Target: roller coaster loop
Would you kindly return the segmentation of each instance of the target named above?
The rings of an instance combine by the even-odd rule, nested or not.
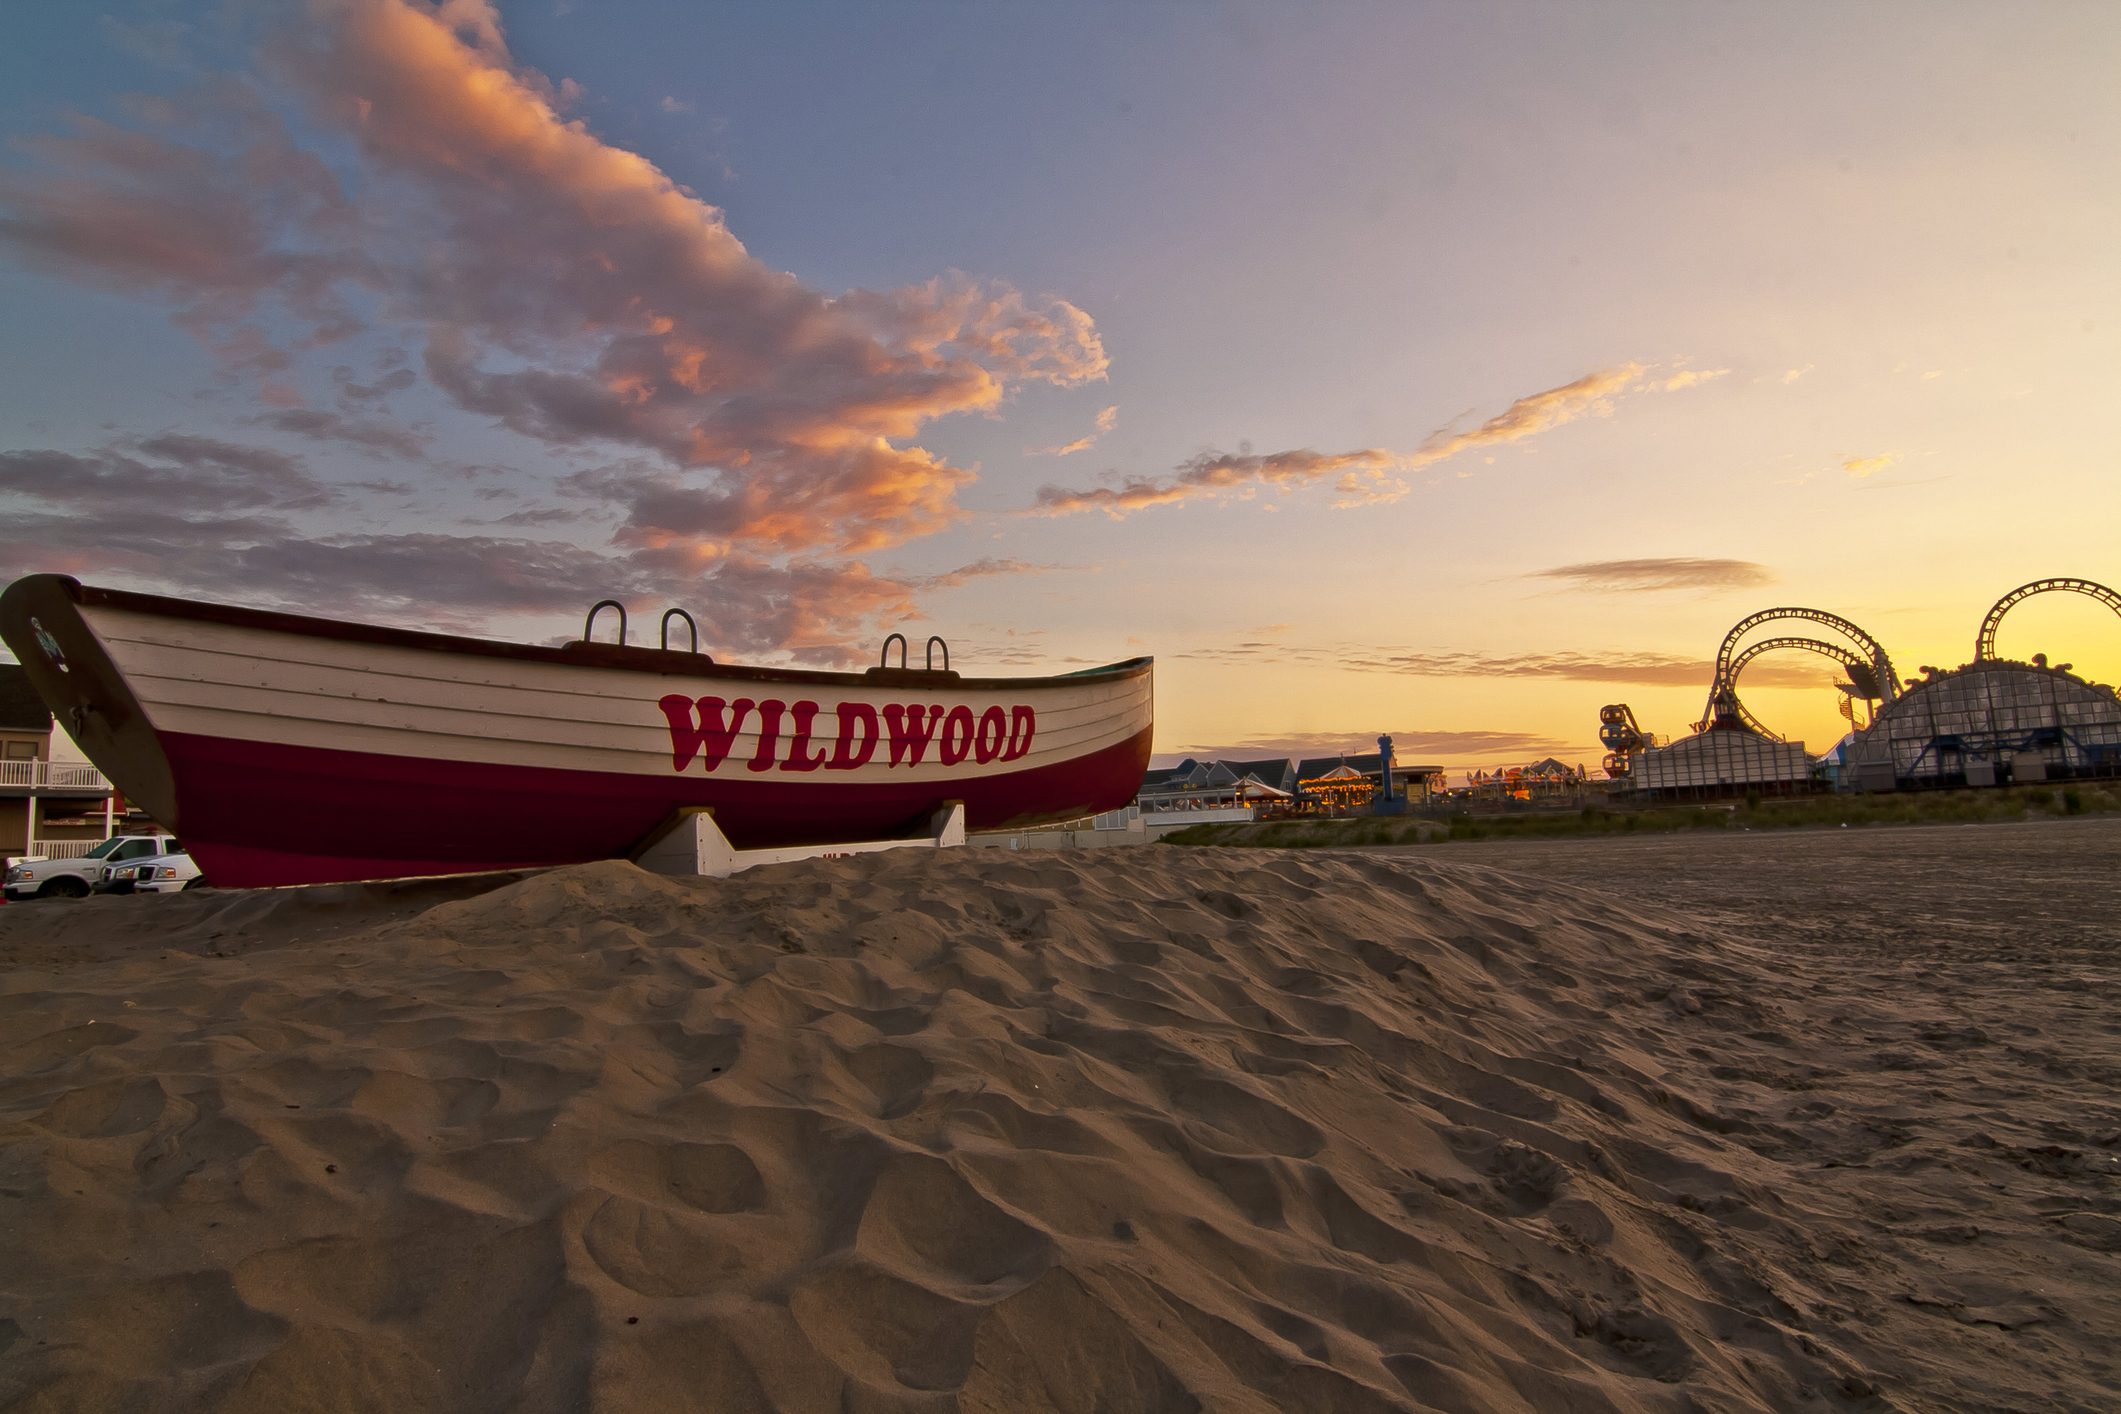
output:
[[[1860,694],[1871,700],[1890,701],[1899,694],[1899,682],[1884,648],[1860,627],[1835,614],[1811,608],[1786,606],[1760,611],[1740,620],[1727,634],[1719,650],[1714,678],[1703,718],[1695,724],[1696,730],[1706,730],[1714,721],[1729,721],[1769,736],[1737,699],[1735,684],[1739,642],[1750,630],[1766,623],[1789,620],[1817,623],[1833,628],[1855,643],[1863,656],[1843,662]],[[1797,640],[1781,646],[1810,645],[1815,640]]]
[[[2043,592],[2062,591],[2080,593],[2095,599],[2121,615],[2121,594],[2095,582],[2079,578],[2054,577],[2034,581],[2016,588],[2004,596],[1991,608],[1979,631],[1975,655],[1975,661],[1994,661],[1997,629],[2006,612],[2025,599]]]
[[[1767,729],[1735,696],[1736,682],[1746,666],[1756,658],[1770,652],[1788,649],[1800,649],[1831,658],[1851,671],[1852,679],[1863,675],[1858,671],[1868,666],[1861,655],[1843,646],[1821,640],[1799,637],[1778,637],[1759,641],[1749,645],[1733,659],[1730,668],[1730,678],[1733,691],[1732,699],[1739,719],[1747,728],[1771,740],[1781,741],[1785,738]]]

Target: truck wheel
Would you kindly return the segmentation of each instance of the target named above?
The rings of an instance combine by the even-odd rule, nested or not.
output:
[[[38,897],[79,898],[86,897],[90,891],[89,886],[81,879],[70,877],[60,877],[52,880],[43,885],[38,892]]]

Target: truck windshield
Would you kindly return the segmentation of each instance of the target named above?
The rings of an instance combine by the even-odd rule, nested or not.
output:
[[[119,838],[113,838],[99,844],[87,852],[84,857],[90,859],[103,859],[122,844],[123,840]]]

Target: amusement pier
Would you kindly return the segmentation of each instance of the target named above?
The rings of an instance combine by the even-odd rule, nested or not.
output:
[[[1599,709],[1602,773],[1554,759],[1466,774],[1455,784],[1445,767],[1394,762],[1389,737],[1376,750],[1301,759],[1192,759],[1149,772],[1132,812],[1116,812],[1074,832],[1077,843],[1121,842],[1137,831],[1151,838],[1195,824],[1416,813],[1511,812],[1816,795],[1913,792],[2121,778],[2121,693],[2041,654],[2020,662],[1997,655],[1998,627],[2011,610],[2036,594],[2067,593],[2089,597],[2121,615],[2121,593],[2087,578],[2053,577],[2022,584],[1997,600],[1978,625],[1970,662],[1948,669],[1925,665],[1902,677],[1881,641],[1843,615],[1814,607],[1780,606],[1748,614],[1729,629],[1718,648],[1702,714],[1677,739],[1656,733],[1623,701]],[[1744,671],[1762,656],[1800,651],[1828,658],[1840,667],[1840,713],[1851,725],[1847,736],[1821,754],[1773,730],[1743,702],[1739,689]]]

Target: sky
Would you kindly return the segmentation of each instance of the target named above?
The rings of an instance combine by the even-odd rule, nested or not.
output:
[[[1626,701],[1649,731],[1682,736],[1701,712],[1724,633],[1757,610],[1800,605],[1847,617],[1885,645],[1902,674],[1966,662],[1988,606],[2017,585],[2055,575],[2119,584],[2121,334],[2121,9],[2103,3],[1838,5],[699,3],[695,0],[230,0],[25,8],[0,49],[0,573],[64,571],[91,583],[529,641],[569,639],[596,598],[690,609],[718,657],[820,666],[866,663],[889,631],[944,635],[962,671],[1036,674],[1155,654],[1160,755],[1358,752],[1389,731],[1402,758],[1471,769],[1555,756],[1596,767],[1598,707]],[[1998,649],[2121,682],[2121,619],[2090,597],[2048,593],[2011,611]],[[1763,654],[1739,683],[1755,717],[1821,751],[1846,730],[1826,656]],[[1751,635],[1837,636],[1798,622]]]

